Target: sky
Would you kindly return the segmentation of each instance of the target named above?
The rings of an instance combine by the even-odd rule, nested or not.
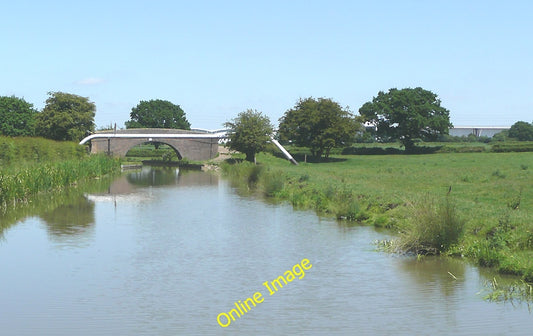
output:
[[[99,1],[36,1],[19,0],[1,2],[0,95],[21,97],[39,109],[43,108],[49,92],[61,91],[87,97],[96,104],[95,122],[99,128],[116,123],[120,129],[134,107],[142,100],[161,99],[180,105],[194,128],[217,129],[243,111],[253,109],[264,112],[276,126],[279,118],[302,97],[330,98],[355,113],[380,92],[394,88],[421,87],[437,94],[455,126],[509,126],[518,120],[533,122],[533,1],[525,0],[491,1],[356,0],[210,1],[201,0]]]

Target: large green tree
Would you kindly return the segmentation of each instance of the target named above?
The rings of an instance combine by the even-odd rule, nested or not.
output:
[[[279,132],[280,140],[285,141],[291,141],[297,145],[302,146],[309,147],[313,156],[320,158],[322,155],[329,156],[330,151],[333,147],[346,146],[351,144],[355,138],[356,132],[362,128],[360,123],[348,109],[344,109],[337,103],[328,98],[321,98],[315,99],[310,97],[305,99],[300,99],[293,108],[285,112],[284,116],[280,119]]]
[[[72,94],[61,92],[50,92],[43,111],[36,116],[36,134],[48,138],[56,140],[60,140],[79,141],[95,130],[94,118],[96,109],[96,105],[87,98]]]
[[[13,96],[9,97],[3,95],[0,99],[0,135],[11,136],[30,136],[34,135],[34,127],[35,117],[37,113],[32,104],[27,102],[23,99]]]
[[[514,124],[511,127],[508,132],[508,136],[511,138],[514,138],[520,141],[533,141],[533,124],[528,123],[523,121],[519,121]]]
[[[412,151],[415,146],[415,139],[420,139],[428,141],[435,140],[442,134],[448,134],[449,129],[452,125],[449,119],[449,111],[445,108],[441,106],[441,102],[433,92],[418,87],[416,88],[407,88],[399,90],[395,88],[390,89],[387,93],[380,91],[376,97],[370,102],[365,103],[359,110],[359,112],[365,121],[370,123],[376,127],[376,133],[380,141],[390,141],[399,140],[405,147],[406,151]]]
[[[158,100],[141,101],[136,107],[132,108],[130,115],[130,120],[125,123],[126,128],[160,128],[183,129],[187,130],[190,129],[190,124],[187,120],[184,112],[179,105],[176,105],[168,101],[157,99]]]
[[[255,154],[264,150],[265,150],[268,141],[270,141],[273,131],[273,127],[268,117],[255,110],[249,109],[238,114],[238,116],[231,121],[224,123],[224,127],[231,129],[228,134],[228,143],[227,145],[230,149],[240,151],[246,155],[246,161],[255,162]]]

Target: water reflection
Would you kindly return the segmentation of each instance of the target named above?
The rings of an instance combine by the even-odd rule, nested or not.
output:
[[[532,317],[526,309],[511,311],[506,307],[482,301],[475,293],[479,291],[479,274],[476,268],[455,259],[433,258],[416,259],[376,252],[370,242],[387,238],[372,228],[340,224],[317,217],[309,211],[293,211],[291,205],[272,205],[235,195],[224,181],[216,185],[218,177],[200,172],[186,172],[166,169],[166,187],[131,183],[137,178],[143,180],[152,173],[147,170],[123,175],[102,190],[88,191],[85,201],[75,197],[75,192],[61,204],[51,197],[42,212],[31,212],[47,221],[32,218],[9,231],[0,247],[0,277],[4,290],[0,290],[0,323],[3,335],[206,335],[221,334],[254,335],[351,335],[417,335],[528,334]],[[232,308],[234,302],[259,291],[266,295],[262,282],[272,280],[305,257],[314,264],[305,277],[289,283],[273,296],[264,295],[265,301],[224,330],[216,323],[217,314]],[[90,196],[99,199],[137,197],[152,195],[146,203],[124,202],[115,206],[110,202],[92,203]],[[49,236],[43,235],[43,226]]]
[[[442,295],[446,297],[450,297],[455,295],[461,284],[465,281],[466,265],[464,261],[456,259],[444,257],[438,257],[430,256],[428,257],[417,258],[415,257],[402,259],[397,263],[399,270],[408,275],[410,279],[416,283],[421,294],[430,297],[434,295],[434,290],[439,290]]]
[[[197,186],[218,185],[218,176],[214,174],[209,174],[196,170],[189,170],[172,167],[156,167],[144,166],[140,171],[136,171],[126,174],[126,179],[131,185],[141,187],[151,187],[175,185],[178,186]]]
[[[75,186],[64,189],[60,191],[43,194],[39,194],[32,197],[24,203],[20,203],[3,210],[0,214],[0,238],[6,230],[29,217],[39,217],[43,219],[49,228],[50,234],[55,235],[74,234],[79,233],[89,226],[93,225],[94,221],[94,204],[83,195],[86,193],[98,193],[107,189],[112,177],[82,182]]]
[[[87,196],[91,201],[139,201],[151,199],[152,194],[146,192],[146,188],[159,187],[167,187],[171,186],[182,187],[205,186],[218,185],[218,176],[195,170],[189,170],[172,167],[157,167],[143,166],[142,169],[128,172],[113,181],[109,186],[106,192],[94,193]]]
[[[82,235],[90,231],[95,222],[94,203],[82,196],[79,196],[67,204],[64,204],[57,207],[50,211],[45,211],[38,216],[46,223],[49,234],[56,236],[71,235]]]
[[[156,167],[144,166],[141,170],[128,173],[125,177],[128,183],[132,185],[141,187],[156,186],[163,186],[177,184],[178,179],[180,174],[179,168],[171,167]]]

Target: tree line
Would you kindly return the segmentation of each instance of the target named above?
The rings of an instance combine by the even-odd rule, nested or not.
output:
[[[359,108],[357,115],[347,107],[343,107],[330,98],[300,98],[292,108],[288,109],[280,119],[276,136],[281,142],[309,148],[313,156],[327,158],[332,148],[349,146],[359,138],[368,138],[373,141],[384,142],[400,141],[405,148],[406,152],[415,151],[417,141],[435,141],[447,135],[452,125],[449,118],[449,110],[443,107],[437,95],[430,91],[418,87],[399,89],[393,88],[386,92],[380,91],[372,100],[365,103]],[[0,98],[0,135],[9,136],[42,136],[48,139],[78,141],[96,130],[94,120],[96,105],[87,98],[63,92],[50,92],[43,111],[37,111],[32,105],[21,98],[4,96]],[[274,131],[274,127],[268,117],[259,111],[250,109],[240,113],[232,120],[223,125],[230,129],[228,146],[245,154],[248,161],[255,161],[255,154],[264,150]],[[126,128],[162,128],[191,129],[182,107],[165,100],[155,99],[141,102],[131,110],[130,119],[125,124]],[[533,141],[533,124],[519,121],[500,137]]]
[[[5,96],[0,97],[0,135],[13,137],[20,136],[39,136],[55,140],[79,141],[96,130],[94,121],[96,106],[89,98],[62,92],[50,92],[43,110],[39,111],[22,98]],[[190,124],[187,120],[184,112],[180,106],[164,100],[156,99],[155,100],[143,101],[133,108],[130,114],[130,120],[125,123],[126,128],[167,128],[190,129]]]
[[[448,134],[452,124],[449,117],[449,110],[441,106],[441,101],[436,94],[422,88],[418,87],[399,89],[393,88],[386,92],[381,91],[370,101],[363,104],[356,114],[329,98],[310,98],[301,99],[280,118],[277,136],[281,142],[309,148],[313,156],[317,158],[329,156],[331,149],[338,147],[347,147],[360,138],[365,138],[380,142],[390,142],[399,141],[404,147],[407,153],[416,151],[416,142],[421,141],[436,141]],[[230,129],[228,146],[232,149],[245,153],[248,161],[255,161],[255,154],[266,149],[266,141],[272,133],[273,127],[268,117],[255,110],[248,110],[240,113],[234,120],[223,124]],[[521,121],[516,123],[502,136],[518,140],[533,140],[533,124]]]

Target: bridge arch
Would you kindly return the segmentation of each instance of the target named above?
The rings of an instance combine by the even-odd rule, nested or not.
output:
[[[157,140],[148,141],[145,139],[138,139],[138,141],[130,141],[129,143],[131,146],[127,149],[125,149],[124,153],[113,153],[114,155],[121,156],[123,157],[127,155],[129,151],[135,147],[145,144],[157,144],[155,143],[163,144],[169,146],[175,153],[179,160],[183,159],[183,156],[180,151],[176,146],[176,145],[171,143],[171,141],[161,140],[157,139]]]

